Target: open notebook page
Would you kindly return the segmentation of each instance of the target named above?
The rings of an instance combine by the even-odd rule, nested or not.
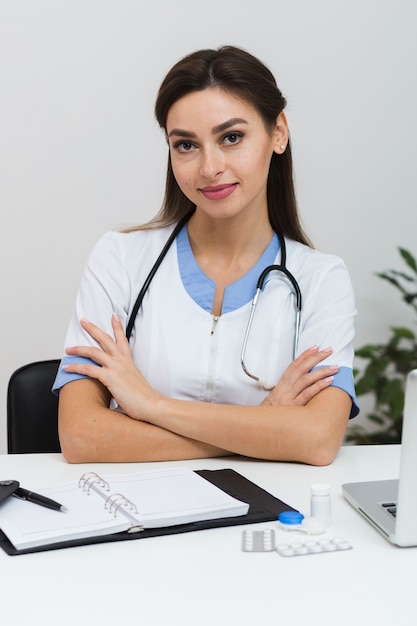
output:
[[[15,547],[23,549],[73,539],[97,536],[129,530],[132,526],[131,515],[144,528],[161,527],[205,520],[244,515],[248,512],[248,505],[235,499],[188,468],[175,468],[130,474],[103,476],[111,489],[99,494],[92,488],[83,491],[78,482],[34,490],[57,501],[69,510],[65,512],[50,510],[35,504],[10,497],[0,505],[0,527]],[[105,506],[108,496],[116,493],[122,494],[135,505],[137,513],[129,509],[130,519],[124,517],[120,508],[116,511],[116,515]]]

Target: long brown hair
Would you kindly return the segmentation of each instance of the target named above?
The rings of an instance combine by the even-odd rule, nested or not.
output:
[[[273,130],[278,116],[285,108],[286,101],[269,69],[258,59],[242,49],[232,46],[224,46],[217,49],[203,49],[188,55],[174,65],[163,80],[158,93],[155,106],[155,114],[160,127],[166,132],[167,114],[174,103],[189,93],[203,90],[210,87],[218,87],[241,98],[252,105],[262,117],[267,130]],[[294,187],[291,148],[289,140],[285,152],[281,154],[273,153],[271,160],[267,184],[267,195],[269,219],[273,229],[294,240],[311,245],[301,225],[298,213]],[[160,227],[175,223],[196,207],[183,193],[176,182],[172,168],[169,154],[164,199],[160,212],[146,225],[132,229]]]

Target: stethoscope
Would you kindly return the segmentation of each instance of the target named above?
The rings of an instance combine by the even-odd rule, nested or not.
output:
[[[272,389],[276,384],[263,381],[257,376],[249,371],[245,363],[245,358],[248,341],[259,297],[264,287],[265,281],[271,272],[276,271],[283,273],[289,281],[291,285],[294,297],[295,311],[295,326],[293,348],[293,358],[295,358],[298,346],[301,319],[302,297],[300,288],[296,279],[286,267],[286,247],[285,240],[281,233],[276,232],[280,243],[281,257],[281,263],[267,266],[260,275],[257,284],[255,294],[252,301],[250,313],[245,333],[241,351],[240,360],[241,366],[246,375],[257,382],[265,389]],[[150,271],[141,288],[131,313],[126,329],[126,336],[128,340],[131,335],[138,312],[142,304],[145,295],[156,273],[170,248],[180,231],[194,213],[195,208],[181,219],[179,221],[169,237],[156,261]]]

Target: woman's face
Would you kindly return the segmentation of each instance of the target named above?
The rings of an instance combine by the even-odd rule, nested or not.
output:
[[[267,180],[272,152],[283,153],[288,141],[288,131],[286,119],[283,113],[278,116],[275,127],[268,133],[262,118],[254,107],[246,101],[219,88],[215,87],[191,93],[178,100],[169,110],[167,118],[167,132],[173,173],[181,190],[197,208],[213,218],[233,217],[248,211],[255,211],[259,218],[260,211],[267,213]]]

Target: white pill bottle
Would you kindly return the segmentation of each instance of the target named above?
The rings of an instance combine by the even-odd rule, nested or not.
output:
[[[317,519],[325,528],[329,528],[331,525],[331,487],[329,484],[321,483],[311,484],[310,492],[311,496],[310,504],[311,502],[311,512],[310,510],[311,517]]]

